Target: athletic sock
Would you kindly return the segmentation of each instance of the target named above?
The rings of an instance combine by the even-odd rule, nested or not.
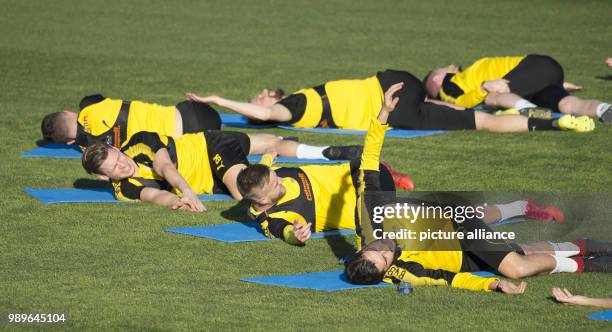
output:
[[[555,124],[555,120],[547,119],[532,118],[528,118],[528,127],[529,131],[550,130],[561,130]]]
[[[527,100],[523,99],[519,99],[514,105],[514,108],[518,110],[520,110],[524,108],[532,107],[534,108],[538,106],[532,103]]]
[[[560,273],[564,272],[573,273],[578,273],[583,271],[584,267],[584,261],[580,258],[570,258],[554,255],[550,255],[556,260],[556,265],[554,269],[549,273]]]
[[[569,242],[564,242],[558,243],[548,242],[552,245],[553,249],[554,247],[555,255],[565,257],[569,257],[579,255],[581,252],[581,248],[577,245],[575,243]]]
[[[525,215],[526,209],[528,202],[524,200],[519,200],[521,201],[516,201],[511,203],[505,204],[498,204],[494,205],[500,210],[501,217],[500,221],[509,219],[514,217],[521,216]]]
[[[612,107],[612,105],[607,103],[603,103],[603,102],[599,104],[596,109],[596,114],[598,118],[601,118],[603,114],[608,108]]]
[[[327,146],[322,147],[316,146],[312,146],[304,144],[299,144],[297,148],[296,154],[297,158],[306,159],[327,159],[323,154],[323,150],[324,150],[329,147]]]

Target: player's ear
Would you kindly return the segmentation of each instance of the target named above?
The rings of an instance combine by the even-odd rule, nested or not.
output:
[[[109,177],[104,175],[96,174],[95,175],[98,180],[107,181],[109,181]]]

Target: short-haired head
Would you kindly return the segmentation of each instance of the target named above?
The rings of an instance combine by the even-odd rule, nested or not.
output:
[[[344,272],[350,282],[354,284],[365,285],[377,284],[383,280],[384,272],[379,270],[373,262],[366,257],[364,251],[359,251],[351,257],[345,262],[345,267]]]
[[[285,92],[280,88],[274,89],[276,90],[266,88],[261,91],[257,95],[250,99],[250,103],[265,107],[270,107],[285,97]]]
[[[102,142],[95,142],[87,147],[84,152],[82,156],[82,166],[89,174],[93,174],[106,175],[101,173],[100,169],[105,160],[108,158],[109,149],[113,148],[109,145]]]
[[[451,73],[455,73],[459,71],[459,67],[453,65],[449,65],[449,66],[437,68],[431,71],[424,77],[423,81],[427,94],[429,98],[435,99],[439,98],[440,91],[446,74]]]
[[[57,143],[68,143],[74,141],[76,134],[76,118],[74,113],[64,111],[60,112],[56,112],[48,114],[44,117],[41,123],[41,131],[44,139],[50,141]]]
[[[245,168],[240,171],[237,177],[237,186],[239,191],[243,198],[252,201],[256,199],[257,189],[261,189],[269,180],[270,174],[271,169],[267,166],[262,164],[251,164]]]

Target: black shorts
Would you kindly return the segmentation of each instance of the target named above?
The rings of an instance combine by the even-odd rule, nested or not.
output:
[[[426,94],[424,86],[419,79],[406,71],[386,70],[387,71],[377,73],[377,77],[384,93],[392,85],[403,81],[405,86],[394,95],[400,98],[396,109],[391,113],[388,123],[393,127],[402,129],[425,130],[460,130],[467,129],[471,130],[476,129],[474,111],[472,110],[458,111],[448,107],[424,102]]]
[[[563,88],[564,77],[564,73],[563,69],[559,63],[551,57],[542,55],[531,54],[525,57],[516,67],[502,78],[509,80],[509,87],[512,92],[530,101],[539,106],[545,107],[558,112],[558,105],[560,100],[569,95],[567,91]]]
[[[504,258],[511,252],[523,253],[518,245],[501,240],[494,240],[476,239],[472,240],[464,239],[459,241],[463,252],[463,256],[461,268],[460,272],[489,271],[494,271],[498,272],[499,266]],[[484,222],[478,219],[471,219],[459,224],[457,230],[467,232],[473,232],[479,229],[489,232],[493,232]]]
[[[209,130],[220,130],[221,126],[221,119],[219,113],[207,104],[190,101],[184,101],[176,105],[177,110],[178,109],[182,119],[183,129],[183,133],[194,133]]]
[[[228,193],[227,189],[223,183],[223,178],[228,169],[237,164],[241,164],[248,165],[247,157],[250,149],[250,140],[247,134],[241,132],[221,131],[208,131],[204,133],[206,141],[209,161],[213,176],[214,182],[213,193]]]

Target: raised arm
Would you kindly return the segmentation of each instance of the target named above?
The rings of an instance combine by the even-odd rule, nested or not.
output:
[[[205,208],[197,196],[193,191],[191,187],[179,173],[171,160],[166,148],[161,148],[156,152],[153,167],[154,171],[160,175],[173,187],[181,191],[182,195],[180,198],[180,202],[186,205],[191,210],[199,212],[205,211]]]
[[[246,102],[241,102],[223,98],[219,96],[210,96],[202,97],[190,92],[189,91],[186,95],[188,99],[193,101],[217,105],[231,110],[247,117],[248,118],[261,121],[268,121],[287,122],[291,120],[292,116],[288,109],[282,105],[278,104],[275,104],[269,107],[262,106]]]

